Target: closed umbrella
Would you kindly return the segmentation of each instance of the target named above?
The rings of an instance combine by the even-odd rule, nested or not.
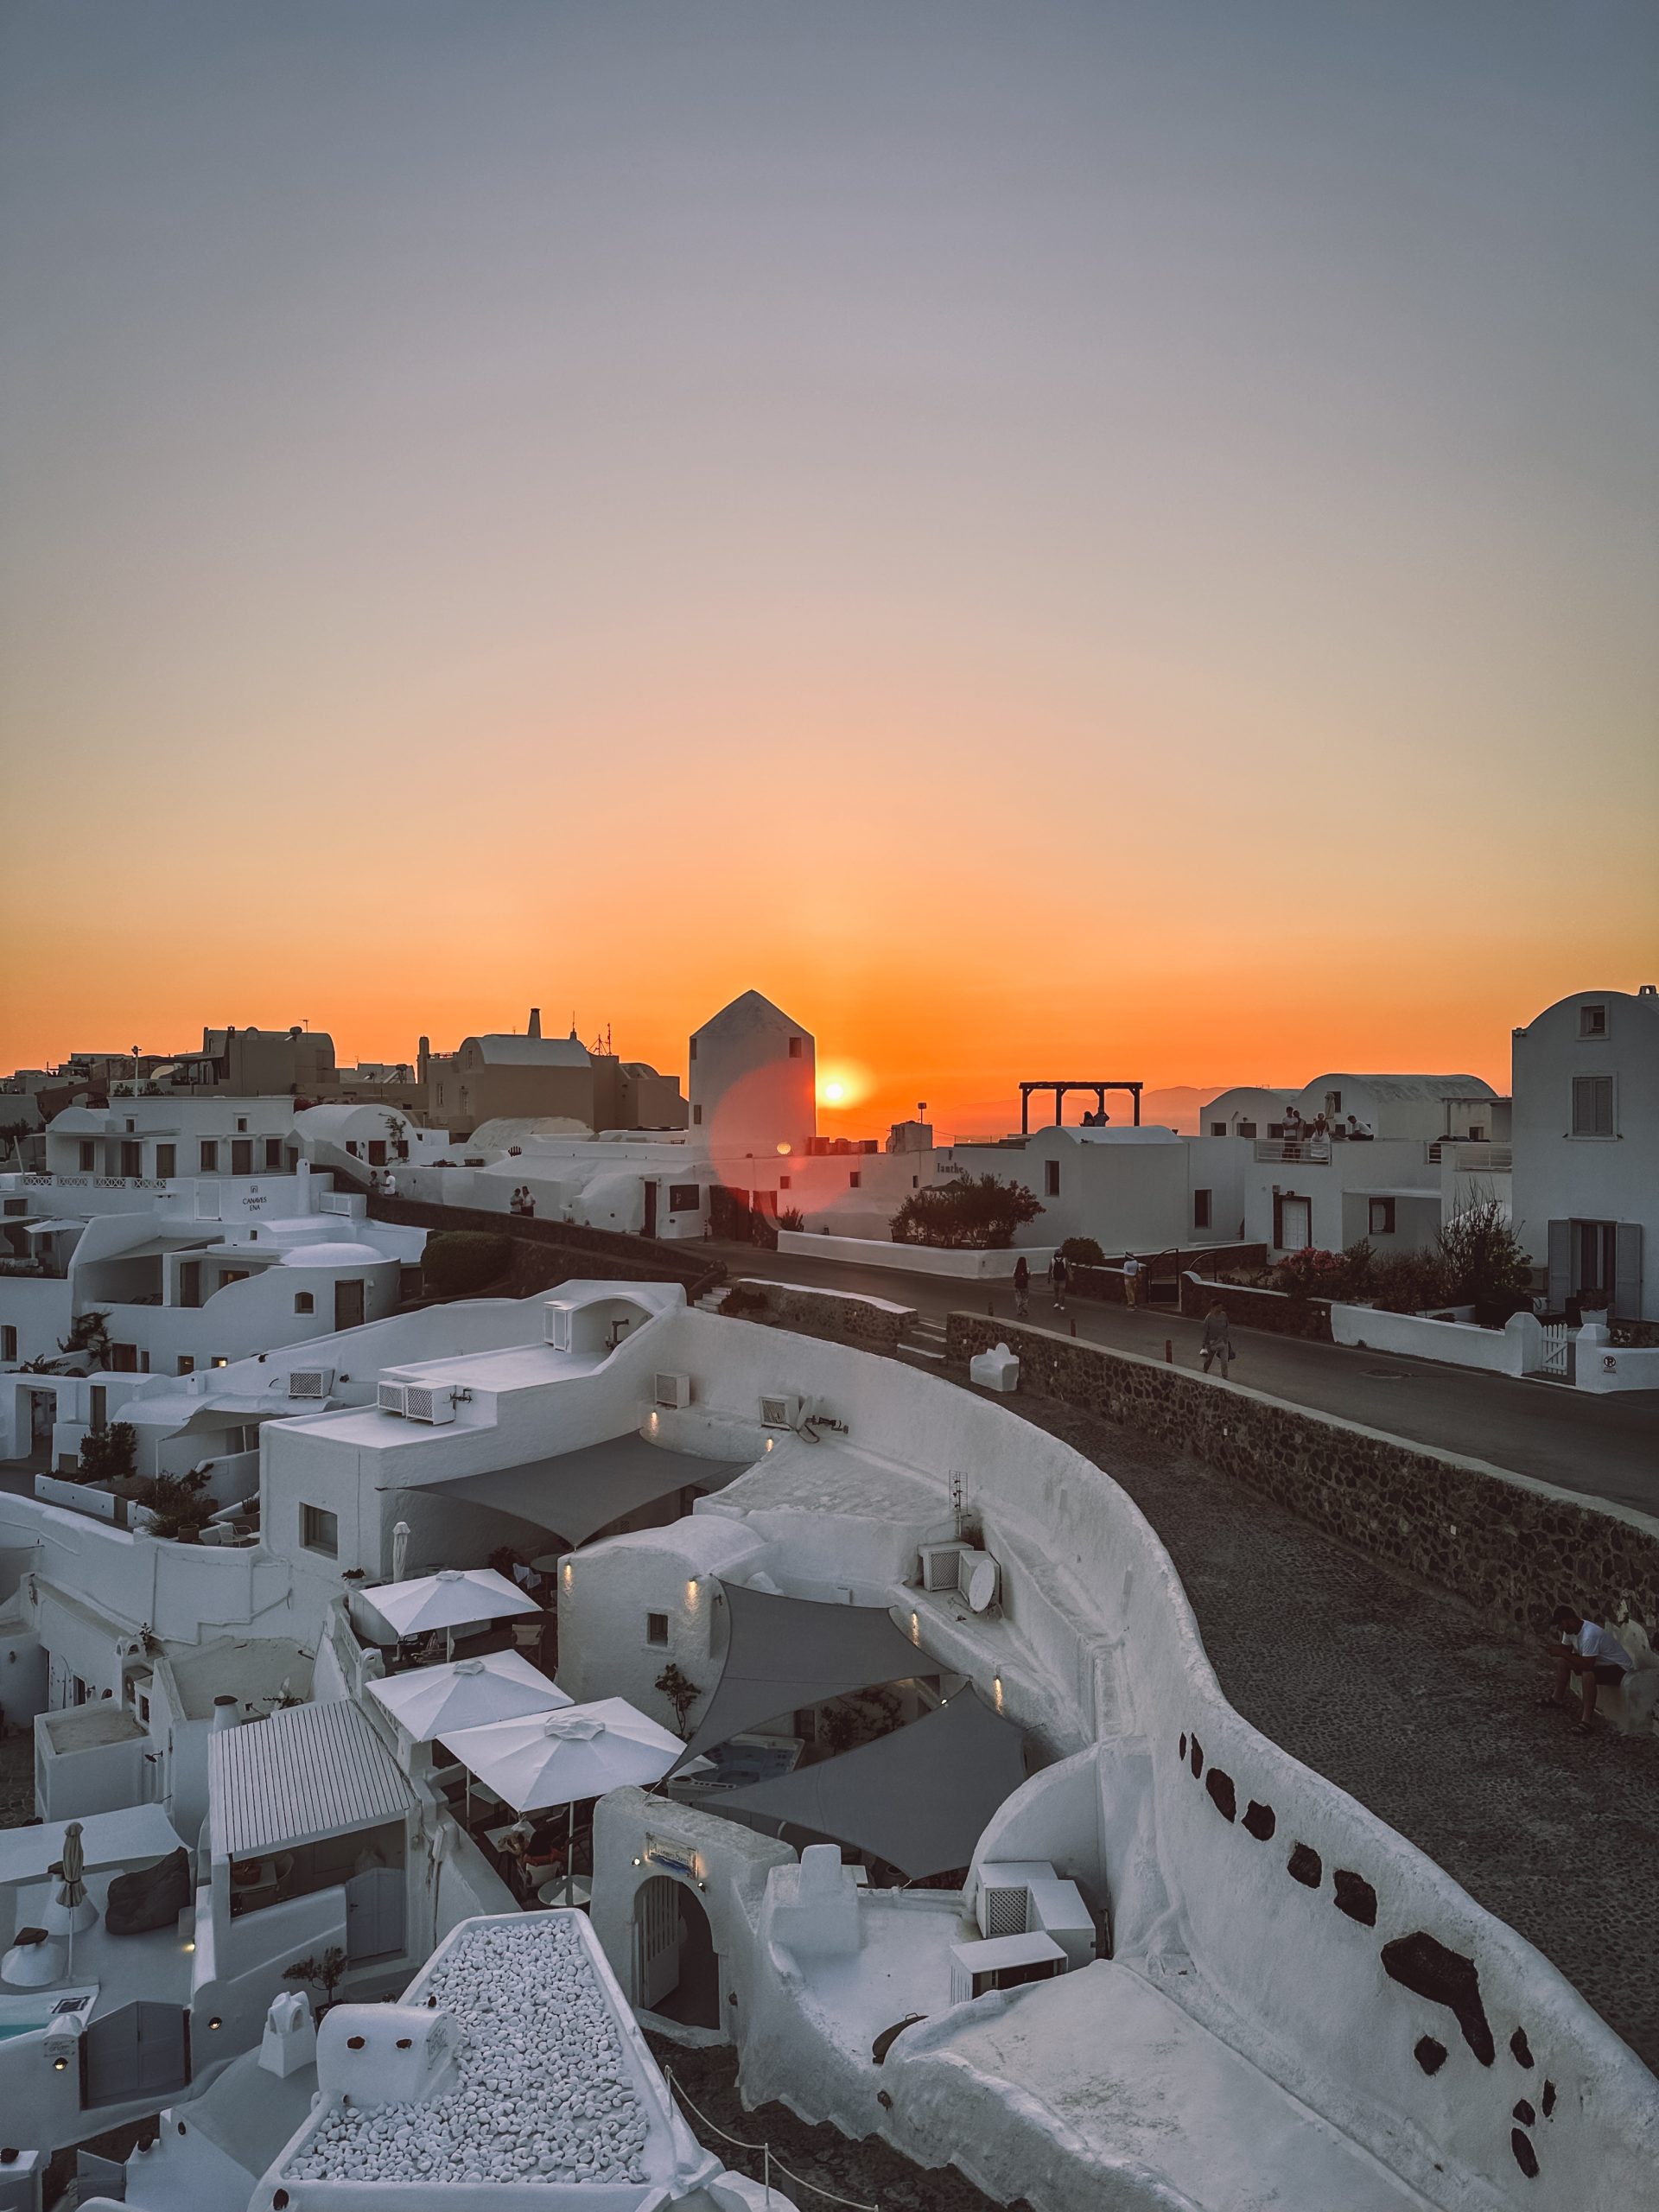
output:
[[[404,1637],[441,1629],[446,1631],[448,1650],[453,1651],[453,1630],[458,1626],[540,1610],[534,1601],[493,1568],[441,1569],[434,1574],[372,1586],[361,1595],[398,1637]]]
[[[682,1739],[619,1697],[567,1707],[558,1712],[466,1730],[445,1739],[458,1759],[520,1815],[563,1805],[569,1807],[566,1894],[569,1895],[575,1804],[623,1786],[645,1786],[661,1779],[684,1752]]]
[[[67,1973],[73,1977],[73,1939],[79,1908],[86,1903],[87,1895],[84,1881],[85,1864],[81,1822],[73,1821],[67,1823],[60,1866],[62,1879],[57,1902],[68,1910]]]
[[[391,1580],[394,1585],[400,1583],[405,1579],[410,1529],[407,1522],[401,1520],[393,1526],[392,1537]]]

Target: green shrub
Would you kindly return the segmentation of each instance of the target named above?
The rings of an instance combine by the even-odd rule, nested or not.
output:
[[[78,1475],[82,1481],[108,1483],[130,1478],[136,1471],[136,1431],[131,1424],[118,1421],[101,1430],[89,1432],[80,1441]]]
[[[505,1235],[481,1231],[457,1230],[439,1232],[429,1237],[422,1255],[423,1276],[429,1289],[442,1297],[465,1296],[496,1282],[510,1268],[513,1256],[513,1239]]]
[[[1509,1300],[1530,1288],[1532,1262],[1515,1235],[1507,1209],[1491,1198],[1474,1201],[1454,1214],[1439,1233],[1439,1251],[1447,1281],[1446,1296],[1458,1304],[1485,1303]]]
[[[1089,1236],[1072,1236],[1065,1239],[1058,1248],[1059,1255],[1069,1266],[1099,1266],[1104,1263],[1104,1252],[1097,1241]]]
[[[1438,1252],[1425,1250],[1389,1254],[1373,1262],[1370,1286],[1372,1302],[1380,1311],[1415,1313],[1454,1302],[1446,1267]]]
[[[893,1243],[918,1244],[938,1249],[1002,1249],[1011,1246],[1015,1230],[1033,1219],[1045,1210],[1032,1192],[1014,1180],[1004,1183],[988,1173],[976,1179],[964,1176],[911,1194],[890,1221]]]

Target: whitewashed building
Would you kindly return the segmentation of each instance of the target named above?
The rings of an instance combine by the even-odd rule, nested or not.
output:
[[[1648,1255],[1659,1247],[1659,989],[1646,984],[1634,994],[1611,990],[1581,991],[1555,1003],[1512,1034],[1514,1213],[1517,1231],[1537,1264],[1547,1268],[1549,1306],[1559,1313],[1570,1297],[1596,1306],[1605,1300],[1615,1318],[1659,1319],[1659,1274]]]

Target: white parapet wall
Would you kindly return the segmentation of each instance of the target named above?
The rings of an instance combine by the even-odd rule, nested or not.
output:
[[[1573,1382],[1579,1389],[1598,1394],[1634,1390],[1659,1391],[1659,1349],[1624,1347],[1612,1344],[1609,1330],[1603,1324],[1587,1324],[1579,1332],[1574,1344]]]
[[[1384,1311],[1372,1307],[1333,1304],[1331,1309],[1332,1339],[1338,1344],[1407,1355],[1518,1377],[1537,1367],[1541,1325],[1533,1315],[1516,1314],[1500,1330]]]
[[[1034,1274],[1042,1273],[1050,1265],[1055,1247],[1038,1247],[977,1250],[943,1249],[915,1244],[780,1230],[778,1244],[779,1253],[970,1281],[1005,1281],[1012,1277],[1017,1262],[1023,1258]]]

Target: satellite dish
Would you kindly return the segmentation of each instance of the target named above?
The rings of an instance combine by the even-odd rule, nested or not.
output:
[[[999,1584],[999,1570],[994,1559],[983,1552],[963,1553],[960,1562],[958,1587],[974,1613],[983,1613],[996,1599]]]

